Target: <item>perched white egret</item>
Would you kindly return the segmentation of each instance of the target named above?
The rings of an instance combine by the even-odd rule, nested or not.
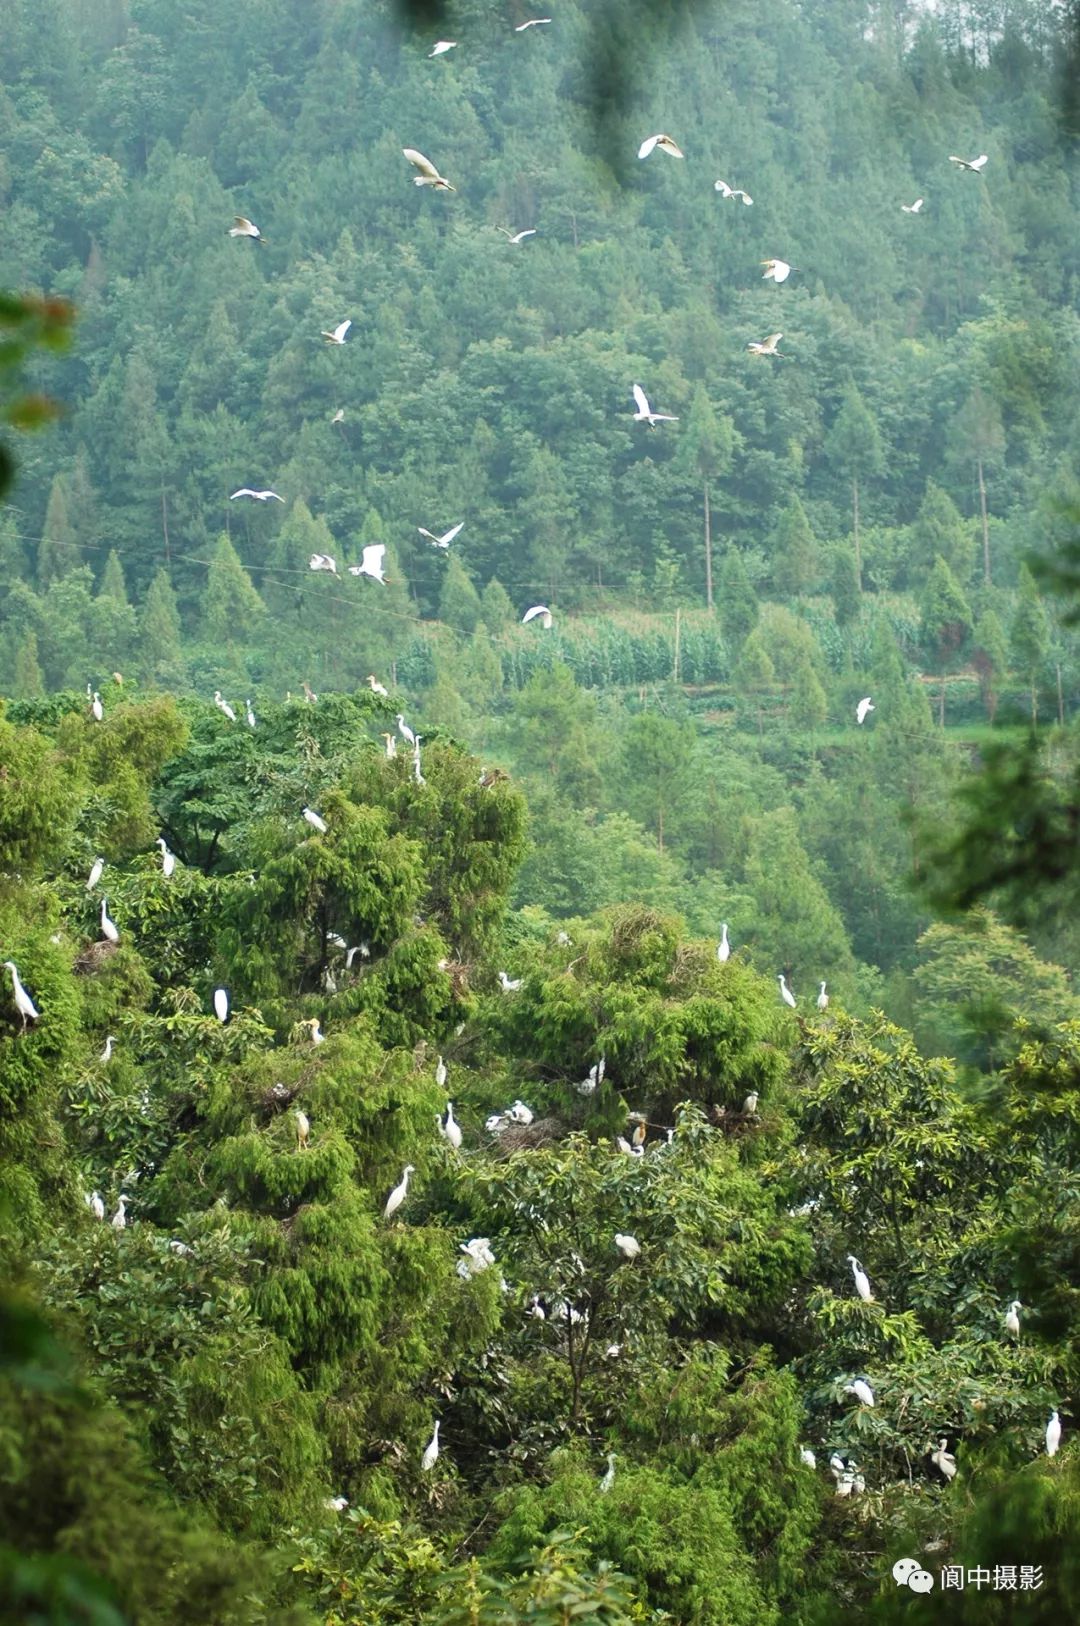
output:
[[[220,1022],[225,1023],[229,1013],[229,997],[225,988],[219,986],[213,993],[213,1003],[215,1014]]]
[[[722,180],[718,179],[714,183],[714,188],[725,200],[738,198],[747,206],[752,205],[753,200],[744,190],[732,187]]]
[[[325,1036],[322,1032],[320,1027],[318,1018],[311,1018],[305,1020],[305,1025],[309,1028],[311,1043],[315,1045],[322,1044],[325,1040]]]
[[[542,1321],[546,1321],[546,1313],[541,1303],[538,1295],[534,1295],[530,1302],[526,1313],[532,1318]]]
[[[677,416],[657,413],[652,410],[649,402],[641,386],[635,382],[632,387],[632,393],[637,409],[634,415],[634,422],[644,421],[652,428],[657,423],[663,421],[678,421]]]
[[[448,1070],[444,1061],[440,1054],[437,1058],[437,1063],[435,1071],[435,1080],[437,1085],[440,1089],[444,1089],[446,1085],[448,1076]]]
[[[780,995],[785,1004],[794,1009],[797,1005],[796,999],[786,982],[784,974],[778,974],[778,979],[780,986]]]
[[[319,833],[326,833],[328,827],[324,819],[316,812],[306,805],[302,811],[302,816],[309,825]]]
[[[719,963],[724,963],[729,959],[731,952],[731,948],[728,936],[728,922],[722,923],[722,932],[721,939],[717,947],[716,956]]]
[[[612,1343],[605,1348],[604,1359],[617,1359],[621,1354],[623,1345],[620,1343]]]
[[[764,272],[763,280],[772,280],[778,284],[785,282],[794,268],[786,262],[778,258],[770,258],[760,263],[766,268]]]
[[[91,1193],[85,1196],[85,1200],[88,1206],[97,1219],[103,1221],[105,1217],[105,1204],[99,1192],[95,1190]]]
[[[445,1113],[440,1121],[440,1130],[446,1140],[454,1150],[459,1150],[462,1143],[462,1129],[453,1116],[452,1102],[448,1101]]]
[[[120,939],[119,930],[107,913],[107,900],[104,896],[101,903],[100,922],[103,935],[110,943],[116,945]]]
[[[94,720],[99,722],[103,720],[104,711],[102,702],[100,696],[97,691],[93,691],[92,700],[90,709]]]
[[[464,522],[459,522],[441,535],[437,535],[422,527],[418,527],[418,532],[435,546],[446,550],[462,529]]]
[[[460,1250],[468,1257],[458,1263],[459,1274],[468,1275],[478,1274],[496,1263],[488,1238],[474,1238],[460,1245]]]
[[[640,1245],[636,1238],[631,1235],[617,1232],[614,1237],[615,1245],[625,1259],[632,1260],[638,1257],[641,1250]]]
[[[428,54],[429,59],[437,57],[445,54],[456,47],[457,42],[441,40],[436,42],[433,48]]]
[[[626,1155],[634,1155],[634,1149],[628,1140],[621,1134],[616,1136],[616,1145],[618,1150]]]
[[[406,722],[403,714],[398,714],[397,719],[398,730],[402,738],[409,744],[415,746],[416,740],[416,736],[414,732]]]
[[[489,1133],[495,1135],[501,1134],[507,1128],[508,1120],[505,1114],[491,1114],[485,1121],[485,1130]]]
[[[658,133],[646,138],[639,147],[637,157],[641,160],[645,159],[651,155],[654,150],[658,149],[675,158],[681,158],[685,156],[672,137],[663,133]]]
[[[816,1456],[812,1449],[806,1447],[800,1448],[800,1461],[805,1465],[811,1468],[816,1468]]]
[[[326,572],[337,575],[337,567],[335,557],[315,551],[309,558],[309,570]]]
[[[936,1466],[948,1482],[951,1482],[958,1472],[955,1458],[947,1449],[947,1438],[941,1438],[938,1445],[938,1449],[930,1454],[932,1463]]]
[[[847,1467],[843,1457],[838,1453],[835,1452],[831,1454],[829,1461],[829,1468],[835,1478],[839,1478],[846,1471]]]
[[[534,1115],[531,1109],[518,1099],[507,1112],[506,1116],[510,1121],[523,1126],[528,1126],[534,1121]]]
[[[367,681],[372,693],[381,697],[388,697],[388,691],[386,687],[376,678],[374,674],[368,674]]]
[[[850,1384],[846,1385],[844,1392],[854,1394],[862,1404],[873,1409],[875,1405],[875,1397],[869,1384],[864,1380],[860,1378],[855,1380]]]
[[[323,330],[321,336],[330,343],[337,345],[343,345],[346,341],[346,336],[352,325],[352,319],[346,319],[338,324],[334,329],[329,331]]]
[[[126,1226],[126,1204],[131,1200],[125,1195],[121,1193],[116,1209],[111,1218],[111,1226],[117,1230],[123,1230]]]
[[[383,1217],[387,1219],[391,1218],[401,1206],[407,1196],[409,1175],[414,1171],[413,1165],[405,1165],[401,1182],[393,1188],[387,1199],[384,1209]]]
[[[245,703],[246,720],[249,727],[253,729],[256,727],[256,718],[249,698]]]
[[[528,609],[522,617],[522,625],[527,624],[537,618],[542,618],[542,625],[546,631],[551,629],[553,622],[553,616],[551,611],[547,606],[537,605]]]
[[[775,357],[780,354],[776,348],[783,336],[783,332],[777,332],[768,336],[764,342],[752,341],[748,343],[747,348],[750,353],[759,356]]]
[[[298,1151],[307,1150],[310,1131],[310,1121],[307,1115],[301,1109],[297,1108],[294,1113],[298,1147]]]
[[[414,184],[418,186],[431,186],[438,190],[455,191],[456,189],[442,177],[435,166],[418,150],[411,148],[403,148],[403,155],[419,172],[414,178]]]
[[[531,28],[552,23],[551,17],[538,18],[530,19],[514,28],[514,32],[523,32]]]
[[[385,755],[387,759],[395,759],[397,755],[397,749],[396,742],[392,733],[384,732],[380,736],[385,740]]]
[[[901,211],[910,214],[918,214],[922,210],[924,202],[923,198],[919,197],[912,205],[901,205]]]
[[[1019,1312],[1022,1307],[1021,1301],[1015,1300],[1008,1305],[1004,1320],[1005,1331],[1013,1338],[1020,1338],[1020,1327]]]
[[[115,1041],[115,1036],[111,1035],[107,1035],[103,1049],[100,1055],[99,1059],[102,1064],[108,1063],[111,1059],[112,1054]]]
[[[845,1256],[852,1269],[854,1284],[858,1295],[863,1302],[873,1302],[873,1295],[869,1280],[858,1259],[852,1255]]]
[[[421,1462],[421,1470],[426,1473],[433,1468],[439,1456],[439,1434],[440,1422],[436,1421],[431,1439],[423,1454]]]
[[[3,963],[11,972],[15,1005],[21,1019],[22,1027],[25,1028],[27,1022],[37,1022],[41,1016],[22,983],[15,963],[9,959]]]
[[[1053,1457],[1057,1452],[1060,1444],[1062,1433],[1062,1427],[1058,1412],[1055,1408],[1046,1427],[1045,1436],[1046,1450],[1048,1457]]]
[[[509,242],[513,245],[519,245],[523,240],[536,234],[536,229],[534,228],[520,230],[515,233],[504,227],[498,227],[497,230],[508,238]]]
[[[336,1496],[326,1500],[325,1507],[329,1510],[336,1512],[344,1511],[349,1506],[348,1499],[343,1496]]]
[[[99,881],[104,868],[104,860],[100,857],[96,857],[91,867],[85,886],[86,890],[93,890]]]
[[[520,989],[522,985],[522,978],[511,979],[504,969],[498,972],[498,978],[503,992],[508,993],[516,991]]]
[[[585,1079],[576,1086],[578,1093],[585,1095],[591,1095],[603,1079],[606,1062],[606,1058],[602,1055],[597,1063],[590,1068]]]
[[[348,567],[350,574],[356,576],[366,575],[384,585],[388,582],[384,572],[384,562],[386,550],[386,544],[370,544],[362,549],[361,564]]]
[[[241,488],[230,495],[230,500],[235,500],[242,497],[249,497],[260,502],[266,502],[271,499],[282,503],[286,500],[274,491],[269,489],[258,490],[251,488]]]
[[[859,725],[863,724],[867,715],[876,709],[873,704],[871,697],[868,696],[861,699],[858,704],[856,710],[856,720]]]
[[[564,930],[560,930],[556,935],[556,942],[561,946],[568,946],[572,944],[572,939],[568,933]]]
[[[346,970],[351,969],[354,957],[358,954],[365,960],[370,958],[370,946],[367,942],[363,942],[348,949],[346,957]]]
[[[614,1483],[616,1455],[615,1453],[607,1453],[607,1469],[600,1481],[598,1489],[601,1494],[609,1493]]]
[[[631,1138],[632,1150],[636,1151],[643,1146],[646,1138],[647,1128],[645,1121],[643,1119],[639,1119],[632,1131]]]
[[[159,837],[156,841],[162,856],[162,873],[166,879],[173,874],[175,867],[175,857],[168,848],[164,839]]]
[[[214,704],[229,721],[236,722],[236,713],[229,703],[223,699],[220,691],[215,691],[214,698]]]
[[[860,1490],[865,1488],[865,1483],[861,1475],[857,1475],[850,1469],[845,1469],[837,1479],[835,1495],[845,1498],[849,1497]]]
[[[759,1095],[757,1091],[751,1091],[745,1098],[743,1103],[742,1110],[743,1114],[748,1116],[756,1114],[759,1100]]]
[[[421,770],[420,744],[422,736],[417,735],[413,750],[413,773],[414,779],[418,786],[426,783]]]
[[[820,990],[816,1002],[817,1009],[823,1013],[828,1007],[829,1003],[829,996],[826,990],[826,982],[822,981],[820,985]]]
[[[244,237],[261,242],[265,241],[259,229],[250,219],[240,216],[235,216],[233,227],[228,229],[228,235],[235,238]]]
[[[949,162],[956,164],[960,169],[976,173],[980,173],[988,161],[988,155],[984,153],[973,160],[965,160],[954,155],[949,155]]]

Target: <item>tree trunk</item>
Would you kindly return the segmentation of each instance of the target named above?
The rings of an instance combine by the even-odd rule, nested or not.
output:
[[[711,519],[709,485],[706,477],[703,484],[704,498],[704,530],[705,552],[706,592],[707,609],[712,612],[714,607],[713,592]]]
[[[945,712],[946,680],[944,672],[941,678],[941,687],[939,699],[939,725],[943,730],[945,722]]]
[[[984,584],[988,586],[991,584],[991,570],[989,538],[987,509],[983,462],[980,456],[977,460],[977,468],[982,529]]]
[[[1064,726],[1064,716],[1063,693],[1061,669],[1060,663],[1056,663],[1056,676],[1058,711],[1058,718],[1059,726]]]
[[[673,680],[677,685],[680,680],[680,655],[681,633],[681,609],[677,606],[675,614],[674,650],[673,673]]]
[[[664,851],[664,813],[662,800],[658,804],[658,852],[662,854]]]
[[[167,509],[165,487],[162,479],[161,489],[162,520],[166,568],[171,571],[171,558],[169,537],[167,521]]]
[[[853,535],[856,571],[857,590],[861,595],[862,589],[861,550],[859,524],[859,488],[857,475],[852,480],[853,492]]]

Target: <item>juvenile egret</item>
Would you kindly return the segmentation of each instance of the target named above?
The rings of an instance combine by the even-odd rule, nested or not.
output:
[[[622,1353],[622,1343],[612,1343],[605,1348],[604,1359],[617,1359]]]
[[[925,200],[920,196],[912,205],[901,205],[902,212],[910,214],[918,214],[922,209]]]
[[[367,681],[373,694],[383,697],[388,697],[388,690],[382,683],[378,681],[374,674],[368,674]]]
[[[319,833],[326,833],[328,827],[324,819],[317,813],[309,807],[305,806],[302,811],[303,818]]]
[[[325,1036],[321,1031],[318,1018],[311,1018],[306,1020],[305,1025],[310,1029],[310,1039],[312,1044],[317,1045],[322,1044],[325,1040]]]
[[[362,549],[361,564],[348,567],[350,574],[356,576],[366,575],[385,585],[387,581],[384,571],[384,561],[386,550],[386,544],[371,544]]]
[[[659,421],[678,421],[677,416],[656,413],[651,409],[650,404],[641,386],[635,382],[632,387],[632,394],[637,407],[634,417],[635,422],[642,421],[653,427]]]
[[[614,1239],[615,1245],[625,1259],[632,1260],[638,1257],[641,1251],[639,1242],[632,1235],[620,1233],[616,1233]]]
[[[761,342],[752,341],[746,346],[749,352],[758,356],[776,357],[780,354],[776,348],[783,335],[781,331],[768,336],[766,340]]]
[[[834,1452],[830,1457],[829,1462],[829,1468],[835,1478],[839,1478],[846,1470],[847,1466],[842,1456],[838,1453]]]
[[[542,624],[545,630],[549,630],[553,623],[553,615],[548,607],[541,605],[530,607],[522,617],[522,625],[527,624],[538,617],[542,618]]]
[[[523,23],[515,26],[514,32],[522,32],[536,26],[550,24],[553,20],[549,17],[538,18],[530,19]]]
[[[159,837],[156,841],[162,856],[162,873],[166,879],[173,874],[175,867],[175,857],[168,848],[164,839]]]
[[[236,721],[236,713],[229,703],[222,698],[220,691],[215,691],[214,698],[214,703],[217,707],[228,720],[234,722]]]
[[[351,319],[346,319],[338,324],[334,329],[329,331],[323,330],[321,336],[330,343],[337,345],[343,345],[346,340],[346,336],[352,324]]]
[[[458,522],[445,533],[438,536],[423,527],[418,527],[419,534],[427,539],[438,548],[446,549],[463,528],[464,522]]]
[[[1057,1409],[1052,1411],[1045,1433],[1046,1450],[1048,1457],[1052,1458],[1056,1453],[1059,1447],[1062,1433],[1062,1427]]]
[[[104,1202],[99,1192],[96,1190],[86,1196],[86,1203],[97,1219],[103,1221],[105,1217],[105,1207]]]
[[[392,733],[385,732],[380,735],[385,740],[385,755],[387,759],[394,759],[397,755],[397,751],[396,742]]]
[[[778,284],[785,282],[794,268],[789,264],[778,258],[771,258],[760,263],[766,268],[764,272],[763,280],[772,280]]]
[[[421,1470],[426,1473],[433,1468],[439,1456],[439,1432],[440,1424],[437,1420],[434,1425],[433,1435],[423,1454],[421,1464]]]
[[[953,155],[949,155],[949,161],[955,164],[961,169],[976,173],[980,173],[988,161],[988,155],[984,154],[979,155],[976,159],[968,161]]]
[[[104,859],[98,856],[94,861],[85,884],[86,890],[92,890],[97,884],[103,871],[104,865]]]
[[[216,1016],[220,1022],[225,1023],[229,1013],[229,997],[227,992],[222,986],[214,990],[213,1003]]]
[[[863,1302],[873,1302],[873,1295],[869,1280],[858,1259],[852,1255],[845,1256],[852,1269],[854,1284],[858,1295]]]
[[[956,1476],[957,1468],[955,1457],[947,1449],[947,1438],[940,1438],[937,1451],[930,1452],[931,1461],[939,1470],[949,1483]]]
[[[405,721],[403,714],[398,714],[397,719],[398,730],[402,738],[410,745],[415,745],[416,741],[415,733]]]
[[[244,237],[263,242],[265,241],[259,229],[250,219],[237,215],[234,219],[234,226],[228,229],[228,235],[235,238]]]
[[[298,1152],[307,1149],[310,1130],[310,1121],[308,1117],[301,1109],[297,1108],[294,1113],[298,1145]]]
[[[3,963],[11,972],[15,1004],[24,1029],[28,1021],[37,1022],[41,1016],[23,985],[14,962],[9,960]]]
[[[516,1100],[513,1106],[507,1110],[506,1116],[510,1121],[523,1126],[529,1126],[533,1121],[534,1115],[531,1109],[520,1100]]]
[[[1023,1307],[1020,1300],[1010,1302],[1005,1315],[1004,1324],[1006,1332],[1014,1338],[1019,1338],[1020,1332],[1019,1310]]]
[[[520,230],[513,234],[508,228],[498,227],[497,230],[508,238],[509,242],[513,245],[519,245],[523,240],[536,234],[536,229],[534,228]]]
[[[99,1059],[102,1064],[108,1063],[111,1058],[115,1041],[115,1036],[108,1035]]]
[[[440,1089],[444,1089],[447,1082],[448,1070],[444,1061],[440,1054],[437,1058],[437,1063],[435,1073],[435,1080],[437,1085]]]
[[[316,552],[311,555],[309,561],[309,570],[314,571],[322,571],[337,575],[336,561],[332,556]]]
[[[632,1148],[635,1152],[642,1147],[646,1138],[647,1128],[645,1121],[642,1119],[637,1121],[631,1135],[631,1142]]]
[[[508,1120],[504,1114],[491,1114],[485,1121],[485,1130],[489,1133],[495,1135],[501,1134],[507,1126]]]
[[[445,1113],[440,1122],[441,1133],[454,1150],[459,1150],[462,1143],[462,1131],[460,1126],[454,1118],[453,1113],[452,1102],[448,1101]]]
[[[816,1002],[817,1009],[823,1013],[828,1007],[829,1003],[829,996],[826,990],[826,982],[822,981],[820,985],[820,990]]]
[[[455,191],[456,189],[442,177],[435,166],[418,150],[410,148],[403,148],[403,155],[419,172],[414,178],[414,184],[418,186],[431,186],[438,190]]]
[[[343,1496],[336,1496],[326,1500],[325,1505],[327,1509],[337,1512],[344,1511],[348,1506],[348,1499]]]
[[[594,1064],[589,1070],[587,1076],[576,1087],[579,1094],[586,1095],[591,1095],[597,1087],[598,1083],[602,1080],[604,1072],[604,1060],[602,1056],[599,1062]]]
[[[684,154],[673,139],[668,134],[660,133],[647,138],[641,144],[638,150],[638,159],[642,160],[648,157],[656,148],[675,158],[683,158]]]
[[[440,40],[436,42],[433,48],[428,54],[429,59],[444,55],[452,49],[456,48],[457,42]]]
[[[568,946],[572,944],[572,939],[568,933],[564,930],[560,930],[556,935],[556,942],[561,946]]]
[[[94,719],[99,722],[103,720],[103,706],[100,696],[96,690],[92,694],[91,712]]]
[[[716,951],[718,962],[725,963],[730,957],[731,949],[728,937],[728,923],[724,922],[722,925],[722,935]]]
[[[117,1207],[112,1216],[111,1220],[111,1224],[114,1229],[122,1230],[127,1226],[125,1206],[130,1200],[126,1195],[121,1194],[118,1200]]]
[[[816,1456],[812,1449],[806,1447],[800,1448],[800,1461],[805,1465],[811,1468],[816,1468]]]
[[[736,198],[741,199],[744,205],[748,206],[752,205],[753,200],[744,190],[732,187],[722,180],[718,179],[714,184],[714,188],[725,200]]]
[[[245,703],[246,720],[249,727],[253,729],[256,727],[256,718],[249,698]]]
[[[626,1155],[634,1155],[634,1149],[630,1143],[622,1134],[616,1136],[616,1145],[618,1150]]]
[[[863,724],[867,715],[876,709],[873,704],[871,698],[868,696],[860,700],[856,709],[856,718],[859,725]]]
[[[861,1403],[872,1409],[875,1405],[875,1399],[872,1389],[866,1381],[860,1378],[845,1386],[844,1392],[853,1394],[859,1399]]]
[[[503,992],[508,993],[516,991],[520,989],[522,985],[522,978],[511,979],[503,969],[498,972],[498,978]]]
[[[407,1194],[409,1176],[414,1170],[413,1165],[405,1165],[401,1182],[393,1188],[387,1199],[384,1209],[383,1218],[390,1219],[401,1206]]]
[[[120,934],[118,929],[107,913],[107,900],[104,896],[101,903],[100,920],[102,933],[109,942],[115,945],[120,941]]]
[[[742,1111],[744,1115],[755,1115],[757,1111],[759,1096],[757,1091],[752,1091],[746,1097],[743,1102]]]
[[[614,1482],[616,1453],[607,1453],[607,1469],[601,1480],[598,1488],[601,1495],[610,1492]]]
[[[249,488],[241,488],[230,495],[230,501],[242,497],[249,497],[261,502],[266,502],[271,499],[284,503],[285,499],[271,489],[258,490]]]
[[[495,1257],[491,1250],[489,1238],[474,1238],[460,1245],[460,1249],[468,1258],[459,1262],[459,1274],[462,1266],[466,1266],[464,1274],[477,1274],[495,1264]]]
[[[780,986],[780,995],[785,1004],[794,1009],[797,1005],[796,999],[786,982],[784,974],[779,974],[778,978]]]

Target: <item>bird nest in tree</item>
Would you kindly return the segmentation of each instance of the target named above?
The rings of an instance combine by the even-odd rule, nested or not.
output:
[[[758,1113],[746,1113],[741,1109],[714,1104],[709,1108],[708,1115],[709,1121],[730,1137],[740,1136],[759,1126],[760,1120]]]
[[[276,1082],[264,1091],[260,1099],[261,1105],[268,1116],[274,1115],[286,1109],[299,1093],[300,1085],[289,1086],[281,1082]]]
[[[535,1149],[554,1144],[562,1140],[567,1135],[567,1126],[555,1116],[536,1119],[529,1125],[510,1123],[494,1137],[496,1150],[505,1157],[524,1149]]]
[[[116,951],[117,946],[105,938],[94,943],[75,959],[73,969],[77,975],[89,975],[96,974],[104,968],[108,960]]]
[[[695,986],[709,962],[709,952],[700,945],[681,943],[676,950],[668,984],[673,990],[680,991],[689,990]]]

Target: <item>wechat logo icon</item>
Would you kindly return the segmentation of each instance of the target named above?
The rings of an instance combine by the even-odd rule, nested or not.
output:
[[[933,1588],[934,1578],[930,1572],[922,1568],[918,1561],[912,1558],[900,1558],[893,1566],[892,1573],[897,1586],[906,1586],[916,1593],[927,1593]]]

